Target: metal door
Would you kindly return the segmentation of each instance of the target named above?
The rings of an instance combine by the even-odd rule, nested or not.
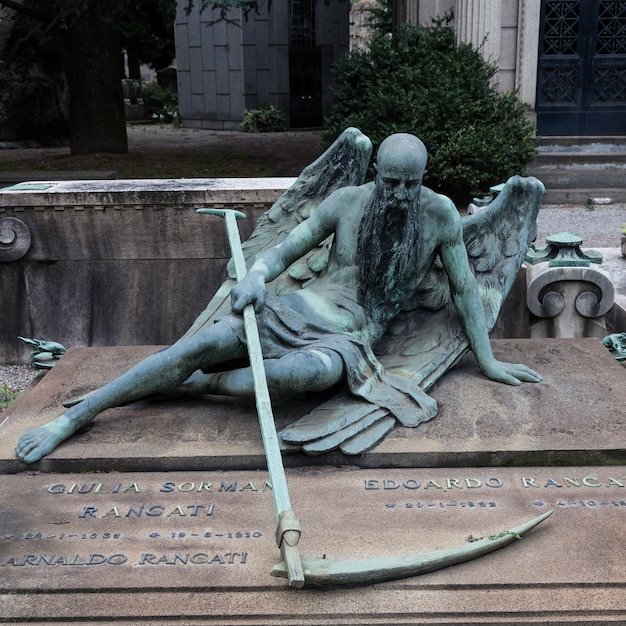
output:
[[[316,44],[316,0],[290,0],[289,11],[289,27],[290,33],[289,66],[290,116],[289,124],[291,128],[318,127],[322,125],[322,47]]]
[[[613,135],[626,134],[626,0],[542,0],[536,110],[539,135]]]

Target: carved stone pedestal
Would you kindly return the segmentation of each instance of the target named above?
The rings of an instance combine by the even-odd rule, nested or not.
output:
[[[626,404],[625,371],[597,340],[494,340],[496,356],[526,363],[544,374],[544,383],[509,387],[484,379],[470,355],[432,390],[440,405],[440,416],[416,429],[397,428],[379,447],[355,459],[332,454],[321,457],[285,457],[292,504],[302,523],[301,554],[328,559],[394,556],[455,546],[503,531],[553,508],[554,514],[524,538],[489,556],[430,574],[365,587],[294,590],[268,573],[280,558],[274,537],[276,521],[253,405],[223,398],[180,401],[150,401],[110,410],[35,466],[24,466],[12,453],[19,435],[60,412],[63,400],[102,383],[147,353],[147,348],[71,349],[42,381],[15,404],[0,427],[0,621],[21,622],[160,624],[417,624],[620,623],[626,620],[624,517],[626,513],[626,432],[623,408]],[[314,396],[274,407],[279,426],[297,418],[320,400]]]
[[[527,272],[527,304],[531,315],[530,336],[534,338],[549,337],[571,338],[580,337],[596,337],[601,340],[608,334],[604,318],[614,305],[615,293],[610,270],[607,266],[602,265],[603,259],[601,254],[592,250],[581,251],[582,238],[567,232],[546,238],[547,245],[544,249],[529,253],[527,259],[529,266]]]

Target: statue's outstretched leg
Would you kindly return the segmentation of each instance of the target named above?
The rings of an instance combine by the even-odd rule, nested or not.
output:
[[[16,448],[16,455],[27,463],[35,462],[56,448],[59,444],[88,423],[102,411],[180,385],[197,369],[205,368],[235,358],[245,356],[246,348],[227,324],[215,324],[186,341],[177,343],[148,357],[111,382],[92,393],[81,402],[69,408],[64,414],[44,425],[28,432],[20,439]]]
[[[298,349],[290,352],[279,358],[264,360],[266,377],[271,397],[275,400],[282,400],[304,392],[326,390],[340,381],[344,375],[344,365],[339,355],[332,350],[320,349]],[[224,372],[205,374],[196,371],[183,385],[168,391],[168,395],[205,394],[227,395],[245,398],[253,398],[255,393],[251,367],[245,367]]]

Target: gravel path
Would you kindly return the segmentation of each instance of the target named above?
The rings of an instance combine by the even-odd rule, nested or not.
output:
[[[592,211],[582,206],[545,206],[541,208],[537,222],[537,246],[542,246],[546,236],[553,235],[565,231],[582,237],[583,241],[582,248],[602,248],[619,247],[621,243],[621,225],[626,223],[626,204],[611,204],[609,205],[597,205]]]
[[[30,365],[0,365],[0,414],[6,409],[5,402],[13,393],[20,392],[28,386],[39,374]]]

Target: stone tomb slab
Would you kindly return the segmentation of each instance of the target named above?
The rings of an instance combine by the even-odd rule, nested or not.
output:
[[[292,590],[268,573],[280,556],[274,542],[275,516],[267,473],[262,471],[3,475],[0,479],[0,621],[78,623],[103,620],[117,623],[324,624],[406,624],[623,623],[626,618],[626,537],[623,531],[626,515],[626,467],[567,467],[540,468],[370,469],[300,469],[287,472],[293,507],[302,522],[301,553],[333,559],[397,555],[457,546],[473,538],[497,533],[554,508],[554,514],[521,540],[480,559],[426,575],[364,587]]]
[[[596,339],[505,339],[491,342],[498,358],[528,364],[544,376],[542,383],[508,386],[485,379],[470,353],[430,391],[440,404],[439,416],[415,429],[397,427],[380,445],[359,457],[347,457],[337,452],[314,457],[298,454],[284,455],[286,466],[350,464],[362,467],[416,467],[626,464],[626,371]],[[33,467],[43,471],[141,471],[257,469],[266,467],[254,403],[228,398],[205,397],[198,399],[143,401],[103,412],[88,429],[71,438]],[[0,427],[0,473],[20,472],[28,467],[16,458],[13,450],[21,434],[55,417],[63,411],[62,403],[101,385],[157,348],[155,347],[72,348],[37,386],[16,401]],[[320,395],[313,395],[273,406],[278,429],[306,414],[321,401]]]

